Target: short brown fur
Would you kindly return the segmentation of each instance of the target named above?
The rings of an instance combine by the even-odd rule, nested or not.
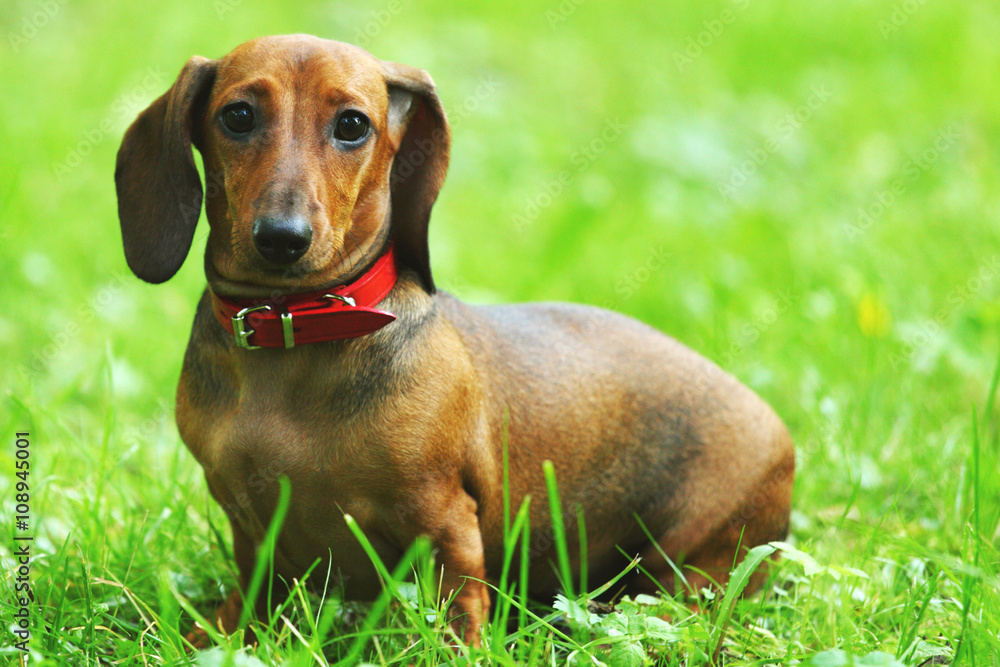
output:
[[[554,461],[573,546],[577,505],[585,512],[593,583],[613,575],[628,561],[617,551],[643,555],[645,567],[672,591],[675,577],[634,519],[637,514],[668,555],[685,564],[692,586],[708,584],[700,570],[722,585],[739,550],[786,536],[794,465],[793,448],[783,423],[761,399],[709,361],[644,324],[597,308],[559,304],[483,307],[466,305],[434,289],[427,249],[427,222],[448,165],[448,123],[430,77],[421,70],[377,60],[357,47],[301,35],[255,39],[220,60],[191,59],[172,88],[141,114],[123,139],[116,172],[120,219],[128,264],[144,280],[160,283],[175,274],[189,249],[203,196],[190,146],[201,150],[207,175],[205,201],[210,228],[205,264],[210,290],[230,298],[270,300],[343,283],[362,273],[393,241],[402,277],[381,306],[399,319],[369,336],[288,349],[241,350],[214,319],[207,290],[196,313],[177,396],[177,421],[181,436],[204,469],[209,488],[230,518],[242,582],[216,614],[221,629],[235,631],[257,548],[275,508],[281,474],[291,479],[291,506],[275,551],[275,572],[287,581],[331,568],[349,596],[369,599],[380,591],[379,579],[342,517],[350,512],[389,565],[421,534],[435,544],[456,632],[473,644],[491,605],[486,585],[499,573],[503,546],[502,429],[509,415],[509,473],[513,508],[531,495],[530,577],[533,593],[550,597],[558,586],[542,461]],[[312,245],[291,267],[275,268],[255,251],[251,230],[256,217],[294,213],[306,217],[312,229]],[[369,116],[374,133],[361,148],[344,151],[328,139],[331,119],[347,107]],[[261,129],[247,140],[233,140],[219,125],[221,109],[235,100],[248,101],[260,116]],[[653,583],[636,577],[630,591],[653,590]],[[190,637],[203,644],[203,630]]]

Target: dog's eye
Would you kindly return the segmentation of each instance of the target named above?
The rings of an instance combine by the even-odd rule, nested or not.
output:
[[[336,122],[334,133],[335,138],[339,140],[352,143],[361,140],[367,133],[370,126],[370,121],[365,115],[355,111],[349,111],[341,115]]]
[[[254,116],[251,107],[245,103],[239,103],[228,106],[224,110],[222,116],[223,122],[227,129],[235,133],[242,134],[251,131],[254,127]]]

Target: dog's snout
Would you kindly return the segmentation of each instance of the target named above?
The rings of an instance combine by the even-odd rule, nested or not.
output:
[[[258,252],[267,260],[276,264],[286,265],[293,263],[303,256],[310,246],[312,238],[312,227],[307,220],[300,217],[288,218],[260,218],[255,221],[253,228],[253,239]]]

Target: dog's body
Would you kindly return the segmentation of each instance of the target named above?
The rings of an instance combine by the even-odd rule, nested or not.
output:
[[[142,184],[129,177],[141,157],[162,159],[165,148],[149,149],[175,112],[193,117],[189,131],[205,158],[207,172],[223,174],[221,193],[206,203],[212,231],[206,264],[210,287],[198,308],[178,392],[177,419],[182,438],[203,466],[212,493],[231,519],[243,586],[278,499],[278,475],[291,479],[291,505],[275,553],[275,571],[290,582],[320,560],[317,572],[336,571],[348,597],[372,598],[381,587],[375,571],[342,517],[349,512],[389,565],[421,534],[432,538],[443,573],[443,595],[457,592],[452,606],[467,641],[474,642],[491,601],[481,581],[497,577],[503,554],[503,427],[508,419],[510,497],[513,509],[531,495],[531,590],[541,596],[555,591],[554,552],[542,461],[553,460],[573,546],[577,507],[582,508],[587,528],[589,569],[595,584],[621,570],[628,560],[617,549],[645,556],[644,567],[668,590],[674,590],[674,572],[643,533],[637,515],[668,555],[687,566],[690,586],[708,583],[699,570],[723,583],[740,549],[786,535],[795,456],[785,427],[765,403],[715,365],[641,323],[600,309],[556,304],[492,307],[468,306],[434,289],[426,253],[426,220],[447,164],[447,125],[426,75],[377,61],[355,48],[299,36],[266,39],[244,45],[219,64],[192,60],[162,106],[163,119],[143,132],[141,115],[123,144],[118,173],[120,212],[130,266],[147,281],[160,282],[176,271],[178,252],[147,247],[140,235],[159,233],[149,215],[167,204],[142,202]],[[283,349],[245,350],[220,326],[212,311],[212,292],[247,298],[323,288],[352,280],[382,254],[390,238],[399,251],[400,279],[378,307],[396,314],[396,322],[362,337]],[[306,94],[300,80],[248,102],[263,120],[233,147],[217,136],[210,119],[226,113],[227,75],[246,79],[248,70],[274,85],[268,71],[311,79],[317,62],[379,67],[389,91],[379,96],[365,74],[352,75],[337,91],[358,87],[370,97],[371,139],[323,157],[297,150],[312,130],[281,121],[280,91],[296,110]],[[275,259],[273,248],[260,245],[258,228],[272,201],[283,216],[307,209],[312,238],[303,257],[280,257],[287,269],[278,277],[252,250]],[[234,630],[243,601],[237,590],[217,615],[225,631]],[[424,152],[422,171],[394,180],[412,145]],[[631,590],[654,590],[654,582],[636,577]],[[353,194],[330,182],[337,177],[353,183]],[[269,170],[258,156],[278,152]],[[183,198],[175,181],[166,198]]]

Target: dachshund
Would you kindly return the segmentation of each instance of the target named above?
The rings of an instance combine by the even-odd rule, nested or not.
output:
[[[280,475],[291,482],[287,514],[274,545],[273,573],[288,583],[310,570],[332,573],[350,599],[371,599],[382,590],[379,575],[344,519],[351,514],[381,559],[391,567],[419,535],[431,540],[455,638],[476,646],[504,558],[505,505],[516,508],[530,496],[530,593],[549,597],[560,587],[543,462],[552,461],[561,498],[574,577],[580,569],[577,510],[584,514],[589,582],[606,582],[638,554],[646,574],[628,580],[629,593],[723,585],[747,548],[787,536],[795,462],[792,442],[784,424],[763,400],[713,363],[643,323],[596,307],[551,303],[483,307],[466,304],[436,289],[429,262],[428,222],[449,163],[451,132],[431,77],[424,70],[379,60],[357,46],[301,35],[256,38],[217,60],[190,58],[169,90],[138,115],[123,137],[115,169],[119,217],[127,266],[142,280],[160,284],[175,275],[189,252],[203,201],[209,226],[205,260],[207,287],[198,304],[176,396],[176,419],[180,436],[204,470],[208,488],[230,520],[241,584],[217,610],[215,623],[228,634],[237,628],[255,558],[280,498]],[[192,144],[203,158],[205,187],[193,158]],[[758,571],[747,591],[762,586],[765,568]],[[257,600],[254,610],[266,619],[267,603]],[[197,628],[192,641],[208,640]]]

